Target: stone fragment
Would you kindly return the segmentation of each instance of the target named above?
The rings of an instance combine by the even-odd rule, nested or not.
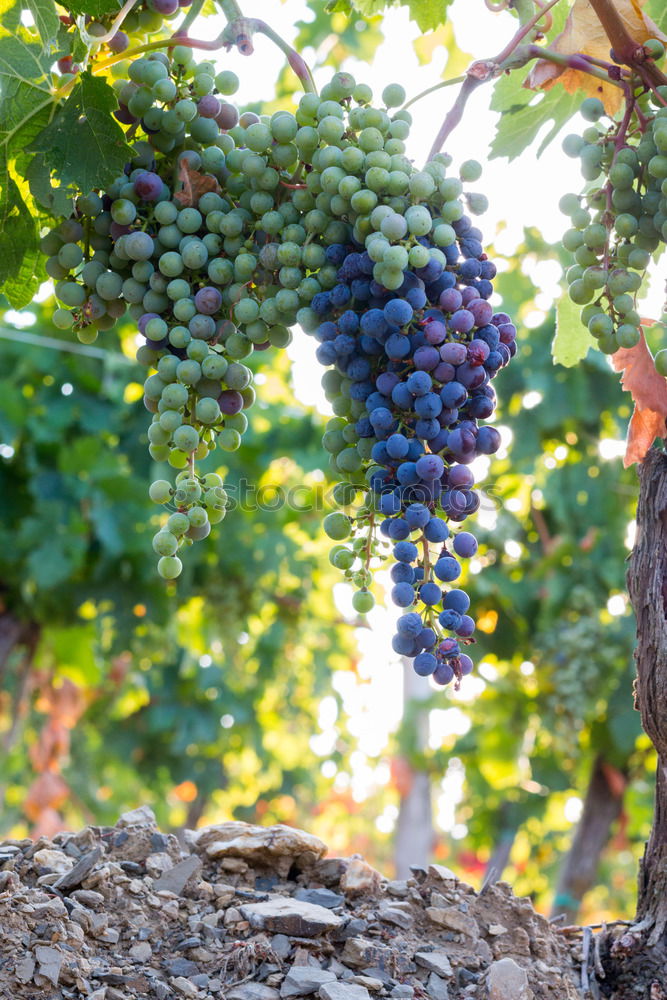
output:
[[[294,898],[329,908],[334,908],[344,903],[344,896],[325,888],[316,888],[314,889],[298,889],[294,894]]]
[[[399,984],[391,989],[390,996],[394,998],[412,998],[414,995],[414,988],[408,984]]]
[[[381,921],[388,923],[393,924],[406,930],[412,927],[414,920],[413,914],[410,910],[409,904],[402,904],[398,902],[383,901],[379,907],[378,914]]]
[[[518,965],[510,958],[504,958],[492,963],[488,971],[487,978],[488,1000],[533,1000],[534,995],[528,984],[528,977],[526,971]]]
[[[442,977],[447,978],[451,977],[453,973],[449,959],[447,955],[444,951],[434,951],[430,952],[417,952],[414,957],[417,964]]]
[[[148,941],[143,941],[132,945],[129,950],[129,957],[134,961],[141,963],[148,963],[152,957],[152,947]]]
[[[47,979],[56,987],[59,980],[61,967],[63,962],[63,956],[59,949],[48,946],[40,945],[35,948],[35,957],[38,964],[37,973]]]
[[[71,869],[74,863],[73,859],[59,850],[43,848],[33,854],[33,859],[41,866],[49,869],[54,872],[63,873]]]
[[[488,930],[489,935],[495,936],[500,935],[506,933],[508,929],[503,925],[494,923],[489,925]]]
[[[157,879],[161,875],[174,867],[174,862],[170,855],[164,852],[154,852],[147,857],[145,863],[146,872],[152,877]]]
[[[173,987],[182,995],[188,997],[197,997],[199,992],[198,988],[192,983],[189,980],[182,977],[177,977],[172,982]]]
[[[366,988],[370,991],[377,992],[382,990],[384,984],[382,980],[368,975],[355,975],[351,977],[351,982],[364,986]]]
[[[105,897],[100,893],[94,890],[78,889],[71,893],[71,899],[83,906],[94,910],[98,910],[105,904]]]
[[[240,906],[241,915],[254,927],[295,936],[314,937],[341,924],[342,918],[323,907],[291,898],[278,898],[259,903]]]
[[[180,895],[189,879],[202,868],[202,864],[199,858],[194,855],[191,855],[164,872],[154,881],[153,886],[154,891],[167,891],[172,892],[176,895]]]
[[[463,913],[456,907],[443,908],[437,907],[428,907],[425,912],[430,919],[435,923],[439,925],[462,934],[466,935],[475,941],[479,935],[479,930],[476,921],[471,917]]]
[[[366,988],[357,984],[334,981],[321,986],[319,990],[319,997],[323,1000],[370,1000],[370,994]]]
[[[432,864],[428,866],[428,874],[434,878],[444,881],[458,882],[459,880],[457,874],[447,867],[437,864]]]
[[[292,859],[308,854],[312,860],[320,859],[326,852],[326,845],[318,838],[303,831],[280,824],[269,827],[264,827],[234,821],[230,821],[198,831],[187,831],[186,838],[197,852],[214,859],[231,856],[266,865],[270,862],[284,875],[288,872]]]
[[[175,977],[186,977],[194,975],[199,972],[199,968],[194,962],[184,958],[175,958],[164,961],[164,968],[169,975]]]
[[[27,983],[31,981],[33,977],[36,965],[34,958],[30,955],[26,955],[15,965],[15,977],[22,983]]]
[[[378,892],[384,879],[380,872],[373,868],[361,859],[353,859],[346,868],[340,880],[340,888],[347,895],[356,895],[364,893],[374,894]]]
[[[386,888],[389,895],[398,898],[406,898],[408,894],[408,885],[406,880],[393,880],[387,883]]]
[[[150,807],[147,804],[121,814],[115,825],[121,828],[134,825],[146,824],[153,826],[157,825],[155,815]]]
[[[249,981],[238,985],[226,992],[226,997],[230,1000],[279,1000],[280,994],[277,989],[267,986],[262,983]]]
[[[65,893],[81,885],[83,881],[87,878],[101,859],[103,853],[101,848],[97,846],[82,856],[76,864],[68,871],[61,875],[59,879],[54,883],[54,887]]]
[[[491,944],[494,958],[499,959],[505,956],[520,956],[531,957],[531,951],[530,938],[526,930],[522,927],[514,927],[511,931],[507,931],[503,934],[498,935],[492,939]]]
[[[288,937],[283,934],[275,934],[271,940],[271,946],[275,955],[282,959],[287,958],[291,952],[292,946]]]
[[[426,986],[426,991],[431,1000],[449,1000],[448,988],[445,980],[433,971],[429,976]]]
[[[280,990],[281,999],[307,995],[318,992],[320,986],[336,980],[335,973],[326,970],[309,966],[297,966],[293,965],[287,973]]]

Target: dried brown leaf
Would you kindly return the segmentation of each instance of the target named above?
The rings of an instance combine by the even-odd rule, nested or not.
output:
[[[610,43],[602,25],[588,0],[575,0],[562,31],[550,45],[551,49],[564,55],[582,54],[606,61],[610,59]],[[583,91],[602,100],[608,113],[615,114],[619,109],[623,96],[622,91],[611,83],[607,84],[583,71],[558,66],[545,60],[539,60],[532,70],[525,85],[532,89],[549,89],[557,78],[568,92]],[[667,42],[667,38],[642,10],[645,0],[615,0],[615,6],[629,34],[640,44],[651,38],[658,38]]]
[[[179,179],[183,185],[182,189],[173,196],[183,207],[196,207],[201,196],[208,192],[220,193],[220,187],[216,178],[210,174],[204,174],[191,168],[186,161],[182,160],[179,166]]]
[[[621,383],[624,389],[630,393],[635,404],[635,408],[629,424],[626,438],[627,444],[624,462],[625,467],[643,460],[657,437],[664,437],[667,432],[667,380],[656,372],[652,356],[642,332],[640,341],[635,347],[628,349],[621,349],[613,355],[612,361],[615,371],[622,372]]]

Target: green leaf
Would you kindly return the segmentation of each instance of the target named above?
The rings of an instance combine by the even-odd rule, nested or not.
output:
[[[416,21],[420,31],[424,32],[436,29],[445,22],[447,9],[452,0],[409,0],[408,6],[411,18]]]
[[[586,356],[590,347],[594,347],[596,342],[581,321],[579,307],[571,301],[568,294],[564,293],[557,304],[556,315],[556,330],[552,345],[552,354],[554,362],[567,367],[573,367]]]
[[[508,103],[508,93],[495,94],[491,109],[503,112],[497,123],[495,136],[490,147],[490,158],[505,156],[511,160],[519,156],[535,139],[538,133],[548,121],[553,123],[542,140],[537,151],[538,157],[577,110],[581,102],[580,93],[570,94],[560,87],[555,87],[550,91],[537,95],[530,91],[515,92],[515,103]]]
[[[36,221],[23,199],[17,186],[13,179],[7,178],[7,195],[1,215],[2,219],[0,226],[0,283],[7,298],[15,308],[21,308],[30,302],[40,283],[39,272],[39,253],[38,242],[39,236]]]
[[[654,21],[659,29],[667,34],[667,5],[665,5],[664,0],[649,0],[643,12]]]
[[[411,18],[415,21],[422,32],[433,30],[443,24],[446,18],[446,12],[452,0],[407,0],[402,6],[407,6]],[[372,16],[381,13],[389,6],[398,6],[397,0],[352,0],[354,6],[363,16]],[[339,5],[335,5],[334,10],[341,9]]]
[[[36,28],[40,36],[44,49],[48,48],[50,43],[54,40],[58,33],[61,23],[58,16],[53,0],[26,0],[26,5],[34,19]]]
[[[102,18],[110,14],[117,14],[120,6],[115,0],[73,0],[73,2],[68,2],[67,7],[68,11],[74,15],[88,15],[93,18]]]
[[[30,146],[30,151],[43,154],[44,162],[63,186],[86,192],[109,183],[120,173],[132,155],[132,149],[126,144],[124,132],[111,115],[118,105],[113,89],[102,79],[95,78],[88,72],[81,75],[81,79],[48,127],[41,132]]]

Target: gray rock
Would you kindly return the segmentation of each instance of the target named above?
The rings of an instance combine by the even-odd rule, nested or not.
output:
[[[385,901],[380,905],[378,913],[379,918],[384,922],[393,924],[406,930],[412,927],[414,920],[413,916],[408,907],[408,904],[402,904],[398,902],[393,903]]]
[[[316,888],[314,889],[299,889],[294,894],[294,898],[331,909],[336,907],[344,903],[344,896],[325,888]]]
[[[37,946],[35,949],[35,957],[38,964],[37,973],[46,978],[55,986],[57,986],[64,955],[56,948],[48,946]]]
[[[319,997],[323,1000],[370,1000],[370,994],[366,988],[357,984],[347,983],[342,983],[337,981],[322,985],[319,990]]]
[[[415,991],[413,987],[407,984],[399,984],[391,989],[390,996],[394,998],[412,998]]]
[[[526,971],[515,963],[513,959],[507,957],[492,963],[488,971],[487,978],[488,1000],[533,1000],[534,995],[528,984],[528,977]]]
[[[271,944],[272,949],[275,955],[283,959],[287,958],[293,948],[287,936],[283,934],[277,934],[272,937]]]
[[[450,978],[453,974],[450,962],[446,953],[441,951],[435,951],[431,952],[417,952],[414,957],[417,964],[444,978]]]
[[[280,995],[278,990],[260,983],[254,982],[247,982],[234,987],[226,993],[227,1000],[279,1000]]]
[[[177,977],[181,976],[186,977],[199,974],[199,967],[193,962],[184,958],[176,958],[172,959],[167,959],[164,963],[165,969],[170,976]]]
[[[70,870],[66,872],[54,883],[54,887],[62,892],[66,892],[79,886],[93,870],[102,857],[102,849],[96,846],[93,850],[83,855],[77,863]]]
[[[318,992],[319,988],[327,983],[336,981],[336,977],[333,972],[309,966],[292,966],[285,977],[280,990],[280,997],[285,998],[304,996]]]
[[[449,1000],[448,988],[445,980],[434,972],[430,973],[426,986],[426,991],[431,1000]]]
[[[189,980],[182,977],[179,977],[173,980],[173,987],[182,995],[188,997],[197,997],[199,992],[196,986],[193,985]]]
[[[145,804],[135,809],[122,814],[116,822],[116,827],[123,827],[140,824],[146,824],[156,826],[156,819],[155,815],[150,807]]]
[[[153,886],[154,891],[170,891],[177,895],[181,894],[188,880],[201,869],[202,864],[199,858],[193,855],[175,865],[154,881]]]
[[[22,983],[27,983],[32,980],[36,965],[35,961],[32,956],[26,955],[15,965],[15,977]]]
[[[314,937],[324,932],[338,927],[343,919],[323,907],[291,898],[278,898],[254,904],[242,905],[240,909],[242,916],[249,921],[252,927],[269,930],[295,936]]]
[[[190,977],[191,982],[198,988],[207,988],[209,985],[210,978],[208,974],[204,973],[199,974]]]
[[[141,942],[138,942],[129,948],[129,957],[134,961],[143,964],[147,963],[152,957],[152,947],[148,941]]]

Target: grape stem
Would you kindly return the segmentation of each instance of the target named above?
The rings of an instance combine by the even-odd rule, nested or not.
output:
[[[85,25],[85,15],[76,19],[76,24],[82,39],[88,47],[96,46],[109,42],[115,35],[122,25],[125,19],[130,12],[137,4],[140,0],[126,0],[126,1],[109,28],[105,34],[98,36],[92,36],[88,34]]]
[[[204,5],[205,0],[194,0],[185,18],[175,33],[175,36],[186,36],[190,27],[199,15]]]
[[[667,77],[660,71],[641,44],[637,43],[628,32],[612,0],[589,0],[611,44],[615,60],[636,70],[644,82],[650,86],[667,85]]]
[[[423,98],[440,89],[453,85],[462,83],[465,79],[465,76],[459,76],[438,83],[430,87],[416,95],[409,100],[403,105],[401,110],[405,110]]]
[[[555,53],[537,44],[519,44],[536,24],[560,0],[552,0],[519,29],[504,49],[494,58],[476,61],[468,69],[454,104],[446,115],[430,150],[428,160],[438,153],[451,133],[461,120],[468,100],[473,92],[482,84],[496,77],[503,72],[521,67],[534,59],[545,59],[552,62],[585,72],[615,86],[623,87],[624,84],[612,79],[609,74],[595,66],[584,57],[576,55],[566,56]]]

